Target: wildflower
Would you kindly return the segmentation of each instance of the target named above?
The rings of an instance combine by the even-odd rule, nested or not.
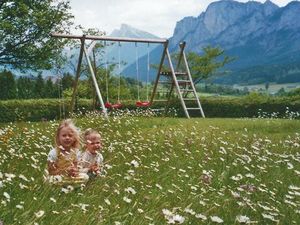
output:
[[[9,181],[12,181],[12,178],[15,178],[17,176],[13,174],[4,173],[6,174],[4,174],[7,179],[5,180]]]
[[[133,160],[129,163],[134,167],[139,167],[139,163],[135,160]]]
[[[143,213],[145,211],[139,208],[136,210],[140,213]]]
[[[42,216],[46,213],[42,210],[41,210],[37,212],[36,211],[35,216],[38,218],[42,217]]]
[[[294,190],[300,190],[300,187],[294,186],[295,185],[291,185],[290,184],[289,189]]]
[[[20,190],[21,189],[28,188],[28,186],[24,185],[21,183],[19,183]]]
[[[216,216],[212,216],[209,218],[213,221],[211,222],[222,223],[224,222],[220,217]]]
[[[104,201],[107,205],[111,205],[111,202],[107,199],[104,200]]]
[[[6,201],[10,201],[10,195],[6,192],[3,193],[4,197],[8,200]]]
[[[69,193],[69,189],[65,188],[62,188],[61,191],[66,194]]]
[[[29,182],[29,181],[24,175],[20,174],[19,177],[20,178],[24,180],[25,181]]]
[[[196,214],[195,217],[202,220],[207,220],[207,217],[205,215],[201,214]]]
[[[184,222],[185,218],[183,216],[176,214],[175,214],[169,210],[167,209],[163,209],[162,211],[168,224],[172,224],[177,223],[182,224]]]
[[[249,217],[243,215],[240,215],[236,216],[236,221],[240,223],[250,223],[250,221]]]
[[[275,220],[274,216],[270,215],[271,214],[266,214],[262,213],[263,218],[271,220],[275,222],[277,222],[277,220]]]
[[[194,210],[190,208],[185,208],[184,212],[188,213],[192,215],[195,215],[196,214]]]
[[[24,206],[22,205],[18,205],[20,204],[16,205],[16,208],[20,209],[24,209]]]
[[[161,190],[162,190],[162,186],[158,184],[155,184],[155,186]]]
[[[287,161],[287,165],[288,169],[293,169],[294,167],[292,163],[288,162]]]
[[[235,175],[237,176],[231,176],[230,178],[235,181],[238,181],[242,179],[244,177],[240,174]]]
[[[136,191],[131,187],[129,187],[125,189],[125,191],[134,195],[136,194]]]
[[[126,197],[126,196],[122,198],[124,199],[123,200],[127,203],[131,203],[132,200]]]

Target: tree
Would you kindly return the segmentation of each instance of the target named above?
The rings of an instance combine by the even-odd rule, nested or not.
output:
[[[187,53],[187,58],[189,65],[194,84],[196,84],[203,80],[204,80],[212,76],[219,69],[223,67],[234,60],[234,58],[224,55],[224,50],[218,47],[214,47],[208,46],[203,48],[203,55],[201,56],[196,53],[192,52]]]
[[[267,83],[266,81],[265,86],[266,91],[268,91],[270,85],[268,81]]]
[[[22,76],[17,79],[17,95],[18,99],[29,99],[34,98],[34,81],[33,79],[26,76],[22,77]]]
[[[9,99],[14,99],[16,96],[16,88],[15,79],[12,73],[9,71],[4,70],[4,71],[0,73],[0,99],[6,100]]]
[[[58,92],[58,87],[54,85],[51,79],[49,77],[46,81],[45,85],[44,86],[44,96],[47,98],[57,98],[59,97]]]
[[[70,27],[73,23],[71,20],[73,17],[70,12],[69,2],[64,0],[29,0],[0,0],[0,66],[8,66],[20,69],[46,69],[50,68],[51,64],[58,56],[66,41],[50,37],[50,33],[55,32],[68,32]]]
[[[74,81],[74,77],[69,73],[65,73],[65,75],[64,73],[61,81],[62,89],[63,90],[65,90],[69,88],[73,88]]]
[[[35,83],[34,90],[35,98],[43,98],[44,96],[44,84],[45,86],[44,80],[41,73],[39,73],[36,80],[35,79]]]

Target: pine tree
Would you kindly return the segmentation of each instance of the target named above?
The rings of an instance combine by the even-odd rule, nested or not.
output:
[[[0,73],[0,99],[5,100],[10,99],[14,99],[16,96],[16,85],[14,76],[10,71],[4,70],[4,71]]]

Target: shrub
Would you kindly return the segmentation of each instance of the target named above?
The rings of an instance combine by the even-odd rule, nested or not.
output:
[[[300,108],[300,96],[286,97],[280,97],[256,96],[250,95],[240,98],[208,97],[200,100],[206,117],[228,117],[232,118],[247,117],[273,117],[290,118],[290,114],[297,115],[297,112]],[[36,121],[58,119],[64,117],[63,112],[67,117],[69,114],[69,109],[68,105],[71,99],[65,99],[64,101],[55,99],[35,99],[33,100],[14,100],[0,101],[0,122],[25,121]],[[76,102],[76,113],[80,114],[84,114],[88,111],[93,111],[91,100],[85,99],[81,99]],[[168,115],[185,117],[185,114],[178,99],[177,99],[171,101],[169,105],[170,112]],[[137,108],[134,102],[124,102],[123,109],[133,110]],[[156,103],[150,108],[155,109],[164,109],[166,103]],[[200,111],[190,111],[190,116],[201,116]],[[192,108],[196,107],[195,103],[190,103],[186,106]]]

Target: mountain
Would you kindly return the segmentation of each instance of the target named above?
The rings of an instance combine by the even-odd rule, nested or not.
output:
[[[236,58],[236,60],[226,67],[226,70],[232,70],[230,74],[216,79],[215,82],[234,84],[232,83],[265,82],[269,81],[275,82],[284,80],[284,77],[293,74],[293,80],[300,82],[300,76],[296,75],[292,72],[300,70],[300,22],[300,2],[294,0],[284,7],[280,7],[268,0],[263,3],[252,1],[244,3],[231,0],[222,0],[211,3],[206,10],[197,17],[186,17],[177,22],[173,35],[169,40],[169,48],[171,52],[177,50],[179,42],[186,41],[186,51],[192,51],[201,54],[202,48],[208,45],[214,46],[218,46],[225,50],[225,54]],[[145,62],[145,58],[140,60],[141,64]],[[160,56],[156,55],[157,61],[158,64]]]
[[[148,54],[148,50],[150,53],[156,46],[144,44],[145,43],[140,43],[134,44],[136,43],[121,42],[119,46],[119,43],[114,43],[114,45],[110,46],[105,50],[108,61],[118,63],[119,59],[119,50],[120,52],[120,60],[124,65],[120,66],[123,67],[129,65],[136,62],[137,58],[141,57]],[[126,24],[122,24],[120,28],[121,29],[116,29],[112,31],[112,33],[108,36],[117,37],[140,38],[151,39],[157,39],[158,37],[152,34],[135,28]]]
[[[267,79],[263,79],[266,77],[266,70],[280,67],[289,68],[294,66],[291,64],[299,64],[300,60],[300,44],[299,40],[300,36],[300,2],[293,1],[284,7],[279,7],[269,0],[264,3],[252,1],[245,3],[224,0],[216,2],[210,4],[205,12],[201,13],[197,18],[189,17],[183,19],[177,23],[173,36],[170,40],[170,48],[174,49],[177,44],[184,39],[188,43],[186,51],[193,51],[201,54],[202,48],[207,45],[218,46],[225,50],[226,54],[238,58],[226,68],[233,71],[227,78],[223,77],[217,81],[228,83],[246,83],[252,79],[250,73],[246,76],[240,76],[240,71],[244,72],[253,73],[254,67],[257,75],[254,78],[257,82],[276,81],[281,78],[284,74],[276,74],[276,70],[269,70],[274,74],[268,74]]]
[[[120,29],[116,29],[112,31],[112,33],[108,36],[121,37],[139,38],[148,38],[146,39],[158,38],[158,37],[152,34],[145,31],[140,30],[133,27],[129,25],[125,24],[121,24],[121,25]]]

